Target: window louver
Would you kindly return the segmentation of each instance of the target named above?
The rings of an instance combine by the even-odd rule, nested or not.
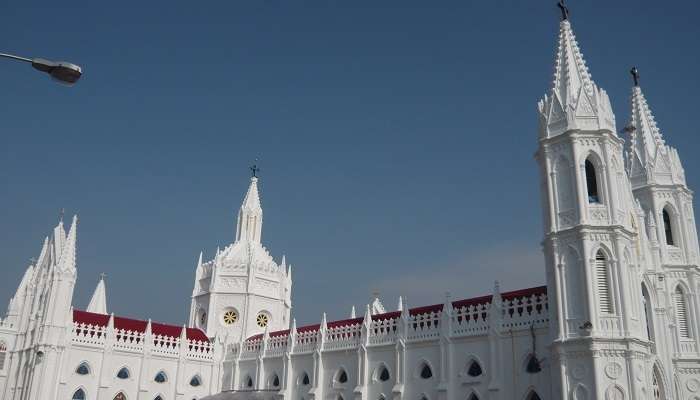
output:
[[[595,267],[597,286],[601,311],[604,313],[611,314],[613,313],[613,307],[610,288],[610,281],[608,273],[607,261],[605,255],[600,251],[596,254],[595,263]]]
[[[686,305],[684,293],[679,286],[674,293],[674,300],[676,311],[676,321],[678,328],[679,334],[681,338],[690,338],[690,334],[689,330],[688,321],[687,305]]]

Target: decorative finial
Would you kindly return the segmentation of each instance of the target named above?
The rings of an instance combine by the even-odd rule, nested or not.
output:
[[[100,280],[100,281],[104,281],[106,277],[106,273],[102,272],[102,274],[101,272],[99,276]]]
[[[257,165],[258,161],[258,158],[256,158],[254,163],[250,168],[252,174],[252,178],[256,178],[257,177],[257,173],[261,170],[260,169]]]
[[[560,0],[557,4],[560,10],[562,15],[561,17],[563,21],[565,21],[569,19],[569,10],[567,6],[565,5],[564,0]]]
[[[59,222],[63,222],[65,212],[65,208],[61,208],[59,212]]]
[[[639,81],[640,75],[638,70],[636,67],[632,67],[632,68],[630,71],[631,74],[633,78],[635,88],[639,86]]]
[[[35,264],[37,261],[38,260],[34,257],[32,257],[28,260],[32,263],[30,264]]]

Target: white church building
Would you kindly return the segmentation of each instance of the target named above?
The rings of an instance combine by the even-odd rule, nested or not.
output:
[[[700,400],[700,257],[691,191],[688,187],[677,150],[666,144],[639,85],[639,75],[634,68],[630,115],[621,139],[608,94],[593,81],[575,38],[566,9],[562,7],[552,86],[538,104],[539,126],[536,158],[540,168],[544,235],[543,246],[546,281],[543,286],[502,293],[497,283],[491,292],[464,299],[445,298],[443,303],[413,307],[401,302],[396,310],[386,310],[378,298],[348,319],[332,321],[324,317],[315,325],[297,326],[292,316],[292,269],[282,257],[278,263],[261,243],[263,215],[255,170],[239,212],[234,242],[206,262],[200,255],[196,268],[188,325],[177,326],[110,315],[104,279],[100,281],[86,310],[79,310],[71,304],[78,270],[76,263],[77,217],[66,230],[62,221],[45,240],[38,256],[28,267],[0,325],[0,400],[193,400],[214,399],[313,400],[597,400]]]

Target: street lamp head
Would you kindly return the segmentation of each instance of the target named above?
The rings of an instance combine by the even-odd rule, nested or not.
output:
[[[82,74],[82,70],[80,66],[67,62],[60,61],[56,62],[38,58],[36,58],[31,60],[32,66],[37,70],[48,73],[53,79],[68,86],[71,86],[79,80]]]

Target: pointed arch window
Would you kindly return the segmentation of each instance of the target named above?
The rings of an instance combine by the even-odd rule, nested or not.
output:
[[[668,211],[665,207],[662,211],[662,217],[666,242],[666,244],[671,246],[675,246],[675,241],[674,241],[672,225],[671,219]]]
[[[586,182],[588,198],[589,203],[600,203],[599,193],[598,189],[597,176],[596,172],[595,167],[591,161],[588,158],[585,162],[585,170]]]
[[[87,362],[83,362],[76,368],[75,373],[79,375],[89,375],[90,371],[89,364],[88,366]]]
[[[117,376],[120,379],[127,379],[130,377],[130,373],[128,369],[125,366],[118,371]]]
[[[272,389],[273,388],[278,388],[280,385],[280,381],[278,376],[276,373],[272,375],[272,379],[270,381]]]
[[[684,339],[690,339],[690,333],[688,319],[688,312],[687,305],[685,297],[683,290],[680,285],[676,287],[673,298],[675,307],[676,317],[676,321],[678,332],[680,337]]]
[[[0,370],[1,372],[4,368],[6,359],[7,351],[7,347],[5,343],[5,342],[0,341]]]
[[[433,374],[431,369],[429,365],[427,363],[423,362],[420,368],[420,377],[423,379],[428,379],[432,378]]]
[[[420,396],[420,400],[429,400],[428,396],[425,394],[421,394]]]
[[[305,386],[310,384],[310,379],[308,373],[304,372],[302,376],[301,383]]]
[[[337,375],[337,379],[336,379],[338,383],[342,384],[346,383],[348,379],[346,371],[344,369],[340,369],[340,370]]]
[[[535,374],[541,372],[541,366],[540,362],[534,354],[531,354],[528,358],[528,360],[525,368],[527,373],[531,374]]]
[[[477,377],[482,375],[483,371],[480,365],[476,360],[472,360],[469,365],[467,370],[467,374],[472,377]]]
[[[245,386],[248,388],[252,388],[253,386],[253,381],[251,377],[249,376],[247,376],[245,382]]]
[[[477,397],[476,393],[472,392],[468,398],[467,400],[479,400],[478,395]]]
[[[127,400],[127,399],[126,395],[122,392],[120,392],[116,394],[113,400]]]
[[[162,396],[161,395],[157,395],[154,399],[155,400],[163,400]]]
[[[192,377],[190,381],[190,386],[195,387],[201,386],[201,378],[197,375],[196,375]]]
[[[541,400],[540,396],[534,391],[534,390],[530,392],[526,399],[527,400]]]
[[[664,398],[663,390],[661,384],[661,380],[658,368],[655,366],[653,371],[652,378],[652,392],[654,400],[663,400]]]
[[[84,400],[86,399],[86,395],[84,390],[81,388],[80,388],[76,390],[71,398],[71,400]]]
[[[642,282],[642,290],[643,314],[646,326],[647,337],[650,341],[654,341],[654,337],[652,325],[653,321],[652,307],[651,302],[650,296],[647,289],[645,284]]]
[[[163,383],[167,382],[167,375],[162,371],[161,371],[157,373],[154,379],[155,382],[159,383]]]
[[[611,292],[607,258],[601,249],[595,255],[594,267],[596,279],[596,284],[598,293],[600,310],[604,313],[611,314],[614,312]]]
[[[389,380],[390,378],[390,374],[386,366],[382,365],[379,368],[377,375],[376,375],[379,381],[385,382]]]

